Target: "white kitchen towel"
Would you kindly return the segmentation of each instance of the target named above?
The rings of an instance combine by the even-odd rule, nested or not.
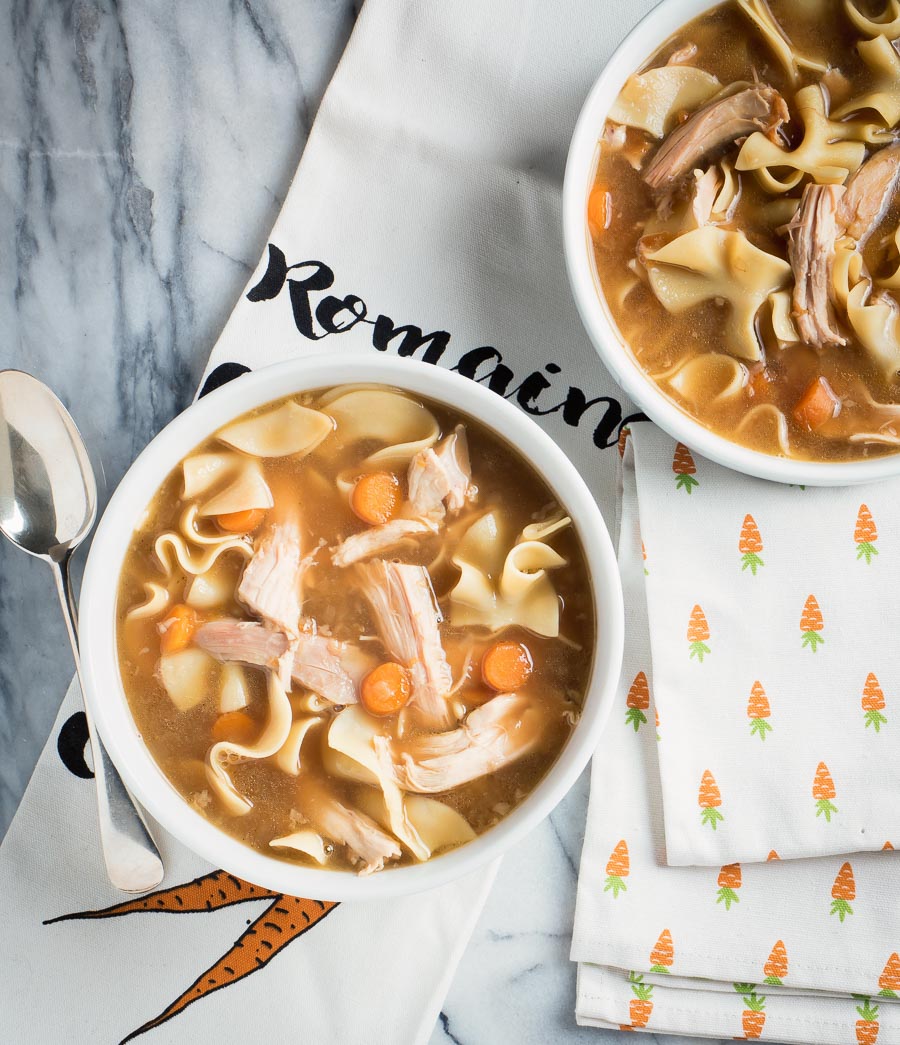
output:
[[[618,555],[626,601],[627,643],[616,712],[593,758],[589,810],[581,862],[571,959],[579,962],[576,1013],[579,1023],[604,1027],[631,1026],[652,1032],[839,1045],[856,1040],[862,1045],[900,1043],[900,905],[900,859],[895,852],[861,853],[848,860],[844,855],[708,867],[668,867],[660,770],[668,746],[683,742],[679,720],[685,709],[673,703],[665,708],[631,697],[633,679],[648,666],[648,580],[658,563],[658,546],[642,541],[646,514],[634,468],[633,442],[640,468],[646,451],[664,448],[666,437],[647,426],[636,426],[624,458]],[[705,484],[715,489],[707,464],[696,458],[694,502]],[[721,712],[740,711],[740,702],[722,698]],[[707,643],[713,652],[718,648],[712,628]],[[712,759],[714,747],[695,742]],[[634,730],[634,708],[644,715]],[[768,569],[778,556],[763,554]],[[668,440],[669,463],[676,446]],[[729,815],[723,790],[721,808]],[[647,674],[651,693],[657,683]],[[679,626],[683,647],[686,628]]]
[[[652,696],[667,729],[659,750],[667,860],[671,864],[719,865],[735,861],[765,861],[772,853],[784,859],[878,850],[900,840],[900,650],[892,608],[900,590],[900,486],[896,481],[837,489],[791,487],[748,478],[697,457],[653,426],[639,425],[634,432],[635,473],[643,549],[650,643],[647,658],[631,679],[625,715],[635,730],[642,726],[642,706]]]
[[[617,434],[632,410],[599,364],[575,314],[567,284],[561,244],[560,192],[566,147],[581,102],[617,40],[651,5],[574,0],[564,10],[538,0],[421,4],[411,0],[368,0],[321,108],[287,199],[259,265],[212,353],[203,386],[208,390],[251,369],[303,352],[380,351],[430,360],[488,385],[536,418],[575,461],[612,517]],[[27,1043],[59,1040],[61,1034],[80,1042],[117,1041],[162,1013],[170,1016],[146,1041],[216,1043],[265,1032],[273,1040],[408,1045],[426,1040],[489,883],[488,871],[430,895],[392,903],[325,908],[254,895],[162,837],[168,872],[161,894],[116,912],[43,924],[48,919],[112,907],[123,900],[106,882],[97,845],[92,785],[83,762],[84,726],[70,695],[0,852],[0,919],[11,942],[0,954],[0,1002],[5,1040]],[[286,919],[292,938],[252,977],[237,959],[255,952],[262,931],[275,935]],[[548,882],[546,897],[522,897],[522,905],[552,902],[555,887]],[[293,910],[312,924],[300,938]],[[163,195],[171,190],[165,181],[147,187]]]

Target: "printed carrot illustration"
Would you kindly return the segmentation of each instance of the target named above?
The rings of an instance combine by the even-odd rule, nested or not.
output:
[[[619,433],[617,445],[620,457],[624,457],[625,450],[628,438],[630,434],[630,427],[626,425],[621,428]]]
[[[45,924],[75,919],[112,918],[137,913],[196,914],[210,912],[239,903],[268,899],[269,904],[258,918],[248,926],[230,949],[160,1014],[128,1035],[121,1045],[173,1018],[194,1002],[263,968],[277,953],[320,921],[336,907],[337,903],[292,897],[262,889],[222,871],[216,871],[193,880],[100,910],[77,912],[48,920]]]
[[[707,769],[703,773],[698,796],[698,803],[701,809],[701,824],[709,824],[714,831],[717,827],[717,821],[724,821],[724,816],[719,810],[721,803],[721,794],[713,774]]]
[[[900,955],[894,951],[890,956],[878,981],[880,997],[897,998],[900,993]]]
[[[831,891],[832,899],[830,915],[838,914],[842,924],[846,916],[854,914],[851,904],[856,895],[855,880],[850,862],[844,862],[841,867],[835,880]]]
[[[647,720],[645,713],[649,706],[650,700],[649,686],[646,674],[640,670],[635,677],[628,692],[626,701],[627,707],[625,722],[633,726],[635,733],[639,730],[641,724],[646,724]]]
[[[878,554],[878,550],[875,546],[878,536],[877,528],[867,505],[861,503],[858,512],[854,534],[854,540],[858,547],[856,557],[858,561],[865,557],[866,565],[871,564],[872,558]]]
[[[756,994],[756,985],[735,983],[734,988],[743,998],[745,1008],[742,1014],[742,1027],[745,1039],[752,1040],[760,1038],[766,1021],[765,1006],[765,996]]]
[[[744,519],[739,539],[739,553],[741,554],[742,572],[749,569],[755,577],[759,568],[765,565],[759,554],[763,551],[763,544],[759,530],[753,515],[747,514]]]
[[[676,446],[673,459],[673,471],[677,477],[676,482],[676,489],[684,489],[690,496],[693,488],[699,486],[699,481],[695,478],[696,468],[691,452],[683,443],[679,442]]]
[[[809,646],[812,651],[816,652],[818,645],[823,644],[825,640],[820,633],[824,626],[823,617],[817,601],[814,595],[810,594],[806,599],[800,621],[800,629],[802,633],[802,647]]]
[[[747,714],[750,721],[750,733],[758,735],[763,742],[766,737],[766,733],[774,729],[768,721],[770,714],[770,705],[763,686],[759,681],[755,681],[752,686],[747,708]]]
[[[687,640],[689,644],[689,659],[696,657],[701,664],[704,656],[712,652],[706,642],[710,637],[710,633],[707,620],[700,605],[695,605],[692,610],[687,631]]]
[[[861,704],[864,715],[865,727],[873,726],[876,733],[880,732],[881,725],[887,724],[887,719],[882,712],[885,707],[885,698],[879,682],[875,674],[870,672],[867,676],[862,695]]]
[[[649,577],[649,571],[646,565],[647,559],[647,553],[645,545],[643,541],[641,543],[642,552],[642,556],[644,564],[644,575]]]
[[[882,851],[893,851],[894,847],[891,842],[887,840],[882,847]]]
[[[626,841],[622,839],[615,846],[606,865],[606,872],[607,876],[604,887],[604,892],[612,890],[613,898],[617,898],[620,892],[626,891],[627,887],[624,880],[629,874],[629,853]]]
[[[738,862],[722,866],[717,880],[718,888],[716,903],[724,903],[727,911],[731,909],[732,904],[740,903],[737,891],[741,888],[742,878],[741,866]]]
[[[788,973],[788,958],[784,941],[778,940],[772,949],[763,969],[765,977],[764,983],[774,986],[781,986]]]
[[[630,999],[629,1008],[630,1025],[621,1027],[622,1029],[645,1028],[652,1013],[653,1005],[652,999],[653,985],[643,983],[643,976],[631,971],[628,978],[634,998]]]
[[[668,973],[674,961],[674,948],[671,933],[668,929],[664,929],[659,936],[655,945],[650,954],[651,973]]]
[[[863,1003],[856,1010],[861,1018],[855,1022],[856,1037],[858,1045],[875,1045],[879,1030],[878,1016],[879,1010],[878,1004],[872,1004],[871,1000],[867,997],[854,996]]]
[[[829,770],[824,762],[820,762],[817,767],[812,789],[812,796],[816,802],[816,816],[824,815],[826,822],[830,822],[832,814],[839,811],[832,801],[836,796],[835,786]]]
[[[661,741],[660,732],[659,734],[660,722],[658,708],[654,705],[655,716],[656,736],[657,741]]]
[[[768,862],[780,860],[778,853],[773,848],[769,853],[766,859]]]

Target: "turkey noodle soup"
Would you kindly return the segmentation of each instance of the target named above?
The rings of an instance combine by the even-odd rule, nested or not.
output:
[[[228,424],[186,456],[160,487],[131,541],[120,579],[117,632],[121,678],[142,739],[169,781],[200,813],[241,842],[286,860],[367,874],[391,865],[424,861],[491,828],[534,788],[558,756],[577,719],[593,661],[594,607],[584,553],[564,509],[526,460],[484,425],[428,401],[382,386],[346,386],[271,403]]]
[[[641,368],[686,413],[716,433],[757,451],[808,460],[852,460],[900,450],[900,150],[900,4],[857,0],[729,0],[688,23],[625,83],[607,118],[599,144],[595,182],[588,199],[587,222],[599,286],[614,321]]]

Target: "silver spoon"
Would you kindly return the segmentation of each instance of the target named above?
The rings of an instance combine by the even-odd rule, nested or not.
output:
[[[92,528],[96,515],[96,482],[82,438],[65,407],[46,385],[26,373],[14,370],[0,371],[0,530],[14,545],[50,564],[66,623],[78,676],[83,691],[77,633],[77,614],[69,577],[70,557]],[[100,836],[108,875],[113,885],[126,892],[142,892],[156,887],[164,877],[163,865],[154,842],[94,728],[89,709],[85,705],[98,795]]]

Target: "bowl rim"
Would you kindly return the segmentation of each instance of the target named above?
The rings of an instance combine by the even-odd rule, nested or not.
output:
[[[339,356],[319,354],[304,356],[251,371],[204,396],[171,421],[140,454],[120,482],[97,528],[86,566],[80,602],[82,667],[88,704],[106,748],[132,794],[167,831],[198,856],[249,881],[289,895],[308,895],[335,900],[362,900],[407,895],[446,884],[492,862],[544,819],[568,792],[590,758],[612,706],[620,673],[624,641],[624,607],[615,554],[603,516],[579,472],[558,446],[537,424],[501,397],[469,379],[425,362],[348,352]],[[120,572],[131,534],[162,481],[194,447],[227,422],[253,408],[302,391],[362,383],[385,385],[434,399],[479,421],[511,443],[540,473],[571,516],[582,541],[592,583],[596,644],[582,715],[554,764],[527,798],[497,825],[464,846],[420,864],[387,869],[364,878],[350,871],[322,870],[282,861],[250,848],[222,831],[189,805],[167,780],[143,742],[132,717],[119,673],[115,613]]]
[[[900,451],[869,460],[824,462],[779,457],[743,447],[705,427],[665,395],[640,366],[618,330],[599,291],[590,254],[585,205],[593,180],[599,134],[612,104],[628,76],[635,72],[669,37],[691,19],[719,4],[720,0],[663,0],[641,19],[616,48],[591,89],[581,109],[569,147],[564,178],[562,213],[564,250],[570,286],[581,321],[600,358],[618,384],[645,413],[666,432],[702,456],[750,476],[789,484],[824,486],[851,485],[884,479],[900,473]]]

